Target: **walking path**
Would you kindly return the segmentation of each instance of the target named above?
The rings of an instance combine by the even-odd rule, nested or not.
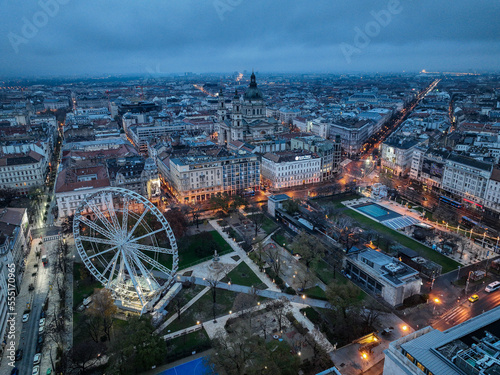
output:
[[[224,327],[228,319],[236,317],[249,312],[251,313],[265,309],[267,303],[265,302],[257,306],[234,313],[228,314],[218,318],[216,321],[210,319],[210,320],[195,325],[179,331],[173,332],[163,336],[165,340],[177,337],[194,332],[204,328],[211,341],[219,331],[225,332]],[[308,329],[315,341],[327,352],[332,352],[334,348],[324,335],[320,331],[316,329],[312,322],[300,312],[300,309],[308,306],[306,304],[293,302],[291,304],[291,311],[293,314],[295,319]]]
[[[304,305],[322,308],[328,308],[329,304],[327,301],[320,300],[309,298],[306,296],[292,295],[278,291],[266,289],[267,290],[261,290],[246,286],[224,283],[220,282],[217,286],[217,288],[241,293],[252,294],[254,293],[260,296],[273,299],[279,299],[283,297],[292,302]],[[183,276],[178,275],[177,280],[182,282],[185,281],[191,281],[198,285],[210,286],[209,281],[202,279],[204,278]]]
[[[315,326],[305,315],[300,312],[300,309],[307,307],[307,305],[293,302],[292,305],[292,312],[296,320],[298,321],[309,330],[315,341],[328,353],[333,351],[334,349],[333,345],[329,342],[325,335],[315,327]]]
[[[211,289],[209,287],[205,287],[204,289],[193,298],[185,305],[181,308],[180,313],[181,315],[205,294]],[[177,313],[172,316],[155,330],[154,333],[157,334],[161,332],[163,330],[175,320],[178,316],[178,314]]]
[[[210,220],[209,222],[213,227],[224,239],[231,247],[262,281],[264,283],[268,286],[269,290],[280,291],[280,290],[269,278],[265,273],[261,272],[258,266],[250,259],[245,251],[232,239],[225,233],[219,225],[216,220]]]

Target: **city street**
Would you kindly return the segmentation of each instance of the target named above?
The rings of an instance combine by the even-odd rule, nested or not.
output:
[[[466,295],[463,287],[454,285],[454,283],[472,270],[484,268],[486,261],[463,267],[459,270],[456,270],[440,276],[436,279],[432,288],[430,280],[425,281],[421,292],[429,294],[429,303],[423,304],[397,312],[398,315],[414,329],[418,329],[430,325],[437,329],[444,330],[491,309],[500,305],[500,292],[485,293],[484,289],[487,282],[470,283],[470,284]],[[479,294],[479,300],[471,304],[467,299],[473,294]]]
[[[39,321],[43,306],[49,290],[50,274],[50,266],[44,267],[41,262],[35,255],[37,247],[41,249],[41,255],[55,253],[54,247],[58,245],[58,241],[41,241],[39,237],[32,242],[32,249],[28,256],[25,274],[22,283],[20,291],[16,299],[16,349],[23,349],[23,358],[15,364],[20,370],[20,375],[28,375],[32,373],[34,355],[36,354],[36,349],[39,332]],[[26,323],[22,323],[22,316],[26,310],[30,310],[29,315],[29,319]],[[9,369],[5,356],[2,360],[2,369]],[[33,284],[35,290],[29,291],[29,284]],[[7,373],[2,371],[2,374]],[[51,261],[49,258],[49,265]]]

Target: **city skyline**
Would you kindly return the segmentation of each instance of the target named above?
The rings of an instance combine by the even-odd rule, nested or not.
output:
[[[100,3],[92,1],[82,4],[65,0],[46,0],[29,4],[5,3],[2,23],[0,27],[2,64],[0,77],[124,74],[158,75],[187,72],[195,73],[249,71],[253,68],[261,72],[310,72],[325,73],[446,71],[496,71],[500,54],[500,27],[495,19],[499,5],[484,1],[471,3],[464,1],[454,2],[453,7],[438,2],[363,1],[353,11],[351,3],[332,4],[323,0],[312,3],[275,1],[271,3],[236,0],[217,0],[200,4],[192,1],[167,3],[152,0],[147,6],[129,1]]]

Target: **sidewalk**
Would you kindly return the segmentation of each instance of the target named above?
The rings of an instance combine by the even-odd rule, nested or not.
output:
[[[329,308],[329,302],[322,300],[315,299],[297,295],[293,295],[278,291],[268,289],[262,290],[256,290],[251,287],[234,284],[229,284],[221,282],[217,286],[218,289],[223,289],[235,292],[250,294],[256,292],[257,295],[272,299],[279,299],[284,297],[291,302],[299,303],[304,305],[322,308]],[[210,286],[207,280],[197,277],[194,278],[194,283],[198,285]],[[177,280],[182,282],[185,281],[193,281],[193,277],[183,276],[177,276]]]
[[[304,308],[309,306],[307,305],[294,302],[291,303],[292,307],[292,312],[296,320],[302,324],[303,326],[307,328],[314,338],[317,343],[328,353],[332,352],[334,349],[333,345],[329,342],[325,335],[322,332],[315,328],[314,324],[305,316],[300,311],[300,309]]]
[[[185,305],[181,308],[180,313],[181,314],[182,314],[197,301],[205,294],[211,289],[208,287],[206,287],[192,299]],[[172,316],[155,330],[154,333],[157,334],[159,333],[169,325],[176,319],[177,319],[178,314],[175,314]]]
[[[231,247],[240,257],[254,272],[261,280],[264,283],[268,286],[269,290],[280,291],[280,290],[269,278],[266,274],[260,271],[258,266],[249,258],[245,251],[226,234],[218,224],[216,220],[208,221],[212,226],[224,239]]]

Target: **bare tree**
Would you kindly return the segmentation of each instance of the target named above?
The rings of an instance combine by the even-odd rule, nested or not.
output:
[[[212,295],[212,300],[213,304],[212,308],[213,314],[213,319],[216,323],[216,301],[217,287],[221,281],[227,274],[229,271],[228,266],[220,263],[216,266],[219,268],[213,268],[209,276],[205,280],[210,288]]]
[[[87,332],[91,338],[95,343],[99,343],[102,331],[100,318],[94,315],[84,313],[82,318],[81,325],[82,329]]]
[[[256,204],[252,204],[252,208],[256,209],[251,211],[253,211],[254,212],[246,217],[250,219],[250,220],[254,226],[255,232],[255,237],[257,237],[259,231],[263,225],[263,224],[265,220],[265,216],[260,209]]]
[[[243,293],[238,293],[235,298],[233,304],[233,311],[240,311],[252,308],[256,306],[256,302],[257,298],[256,295]]]
[[[313,281],[313,276],[311,272],[305,272],[305,269],[304,271],[298,272],[297,272],[296,276],[296,280],[298,280],[300,290],[305,290],[307,287],[309,283]]]
[[[276,246],[266,246],[264,249],[264,253],[266,257],[266,261],[270,266],[274,273],[278,276],[280,276],[281,272],[282,260],[283,256],[280,249]]]
[[[100,354],[106,349],[102,343],[96,343],[88,340],[76,344],[72,347],[68,354],[68,358],[70,362],[70,369],[76,371],[80,374],[83,374],[90,369],[98,364],[101,359]]]
[[[326,251],[326,249],[322,242],[315,236],[309,234],[305,232],[301,232],[298,236],[294,238],[292,245],[292,249],[294,253],[299,253],[304,261],[308,271],[309,271],[310,264],[314,261],[323,257]]]
[[[86,312],[89,315],[91,315],[99,319],[100,321],[103,332],[106,336],[107,340],[111,340],[111,329],[113,325],[113,318],[118,310],[115,304],[110,289],[95,289],[92,298],[92,303]]]
[[[279,327],[280,332],[281,331],[283,327],[283,320],[286,316],[286,313],[290,310],[291,306],[289,300],[284,297],[274,301],[269,304],[268,305],[269,308],[271,313],[274,317],[278,323]]]

